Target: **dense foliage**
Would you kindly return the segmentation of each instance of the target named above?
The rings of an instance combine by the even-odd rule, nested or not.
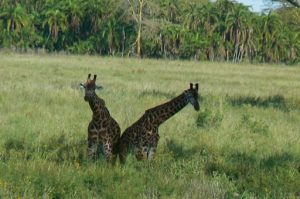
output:
[[[162,0],[92,0],[88,1],[80,0],[0,0],[0,47],[12,49],[20,52],[30,49],[45,49],[50,52],[57,51],[63,51],[76,54],[89,54],[133,56],[193,59],[199,60],[264,62],[283,63],[292,63],[299,62],[300,48],[299,18],[295,17],[299,15],[300,11],[296,8],[288,8],[260,14],[251,12],[249,8],[243,5],[226,0],[220,0],[213,3],[204,1]]]

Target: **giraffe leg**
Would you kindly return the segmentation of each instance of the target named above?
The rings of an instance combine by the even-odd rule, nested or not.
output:
[[[127,148],[122,144],[120,144],[119,147],[118,152],[119,150],[119,156],[120,162],[123,166],[125,164],[127,155],[128,151],[127,153]]]
[[[99,143],[97,149],[97,154],[101,154],[104,155],[104,150],[103,143]]]
[[[111,164],[114,165],[115,165],[116,160],[117,158],[117,154],[113,153],[112,152]]]
[[[153,157],[156,152],[157,146],[159,139],[158,128],[155,128],[150,139],[149,148],[148,147],[148,152],[147,156],[149,161],[150,161],[154,158]]]
[[[97,158],[98,147],[98,143],[97,139],[92,139],[94,138],[90,137],[88,139],[88,145],[87,152],[88,158],[93,159],[91,160],[96,160]]]
[[[138,148],[140,149],[137,149],[135,153],[136,159],[140,161],[140,159],[141,161],[143,156],[142,152],[142,148]]]
[[[104,154],[106,158],[107,162],[108,162],[114,165],[114,164],[116,160],[116,156],[117,158],[116,154],[113,153],[113,148],[112,143],[111,143],[107,141],[107,142],[104,143]]]
[[[120,162],[123,166],[124,165],[126,161],[126,156],[128,156],[124,153],[120,153],[119,156]]]
[[[126,161],[127,157],[130,152],[136,148],[134,146],[133,148],[133,143],[131,141],[127,135],[126,137],[126,133],[122,136],[120,137],[117,143],[117,147],[116,145],[117,150],[116,150],[119,155],[119,158],[121,165],[124,165]]]
[[[151,161],[152,160],[154,155],[156,152],[156,150],[157,146],[153,146],[149,148],[148,153],[148,160]]]
[[[147,160],[148,147],[144,146],[143,147],[139,147],[139,148],[136,153],[136,156],[137,160]]]

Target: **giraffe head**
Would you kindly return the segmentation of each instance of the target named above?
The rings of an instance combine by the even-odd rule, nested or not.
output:
[[[80,83],[80,86],[85,89],[85,94],[84,99],[85,101],[89,101],[93,96],[95,92],[96,89],[101,89],[102,87],[103,86],[98,86],[95,84],[97,76],[98,75],[94,75],[94,77],[95,78],[91,79],[91,74],[88,74],[88,77],[86,83]]]
[[[199,111],[200,108],[198,100],[199,96],[198,91],[199,87],[197,82],[195,85],[195,88],[191,82],[190,84],[190,88],[185,91],[185,95],[187,102],[192,104],[193,105],[195,110],[198,111]]]

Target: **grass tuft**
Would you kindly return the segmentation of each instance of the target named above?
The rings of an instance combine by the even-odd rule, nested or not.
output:
[[[257,96],[259,97],[247,96],[229,97],[227,96],[229,102],[234,106],[239,106],[248,105],[256,107],[269,108],[275,108],[281,110],[286,111],[290,110],[291,106],[290,108],[285,98],[281,95],[275,95],[273,96],[263,97]]]

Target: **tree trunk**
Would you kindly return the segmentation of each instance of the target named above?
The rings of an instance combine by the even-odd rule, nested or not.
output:
[[[124,55],[124,53],[125,45],[126,36],[125,31],[123,26],[122,33],[122,58]]]
[[[141,57],[141,39],[142,23],[142,16],[143,8],[144,0],[139,0],[139,11],[138,26],[138,32],[136,42],[137,53],[138,57]]]
[[[139,58],[141,55],[141,23],[139,23],[138,32],[136,42],[137,54]]]

